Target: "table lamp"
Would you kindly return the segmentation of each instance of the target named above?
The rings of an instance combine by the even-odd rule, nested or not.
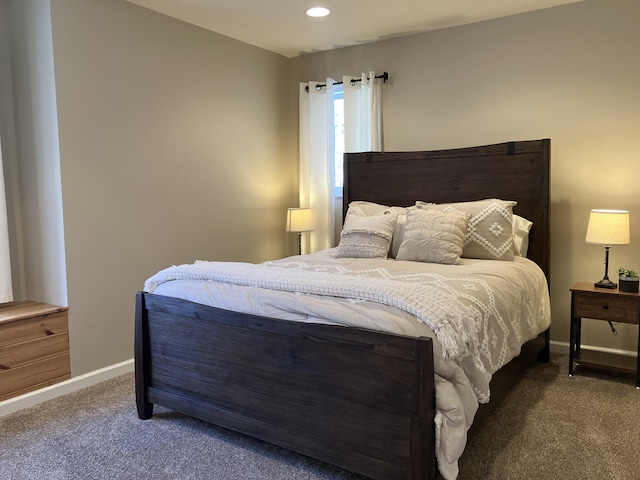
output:
[[[585,243],[605,245],[605,267],[604,278],[593,285],[596,287],[613,289],[618,286],[608,278],[609,249],[611,245],[625,245],[630,243],[629,212],[625,210],[592,209],[591,211],[586,236]]]
[[[289,208],[287,214],[286,227],[286,231],[291,232],[298,232],[299,242],[299,254],[302,254],[302,232],[313,231],[313,224],[311,210],[310,208]]]

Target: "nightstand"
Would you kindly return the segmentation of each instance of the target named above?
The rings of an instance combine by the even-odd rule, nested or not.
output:
[[[594,287],[593,283],[577,282],[571,289],[571,317],[569,367],[569,376],[573,376],[574,368],[574,362],[581,364],[603,366],[626,371],[636,371],[636,388],[640,390],[640,355],[636,358],[615,355],[604,352],[588,351],[581,351],[581,330],[582,318],[605,321],[640,325],[640,294],[621,292],[617,289],[604,289]],[[639,344],[638,349],[640,352],[640,327],[639,330]]]

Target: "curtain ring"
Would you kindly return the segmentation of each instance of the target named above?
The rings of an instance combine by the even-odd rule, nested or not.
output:
[[[350,85],[353,86],[355,86],[356,82],[354,79],[351,79],[350,81]]]
[[[320,84],[317,84],[315,87],[316,91],[321,91],[321,87],[322,88]]]

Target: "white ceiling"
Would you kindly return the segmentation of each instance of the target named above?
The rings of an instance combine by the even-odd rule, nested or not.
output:
[[[581,0],[244,0],[127,0],[136,4],[233,38],[289,57],[400,36],[476,22],[576,2]],[[331,16],[322,18],[312,18],[305,15],[306,9],[313,6],[325,6],[332,10]]]

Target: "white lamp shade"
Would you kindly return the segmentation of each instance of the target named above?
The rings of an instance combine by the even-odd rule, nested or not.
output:
[[[286,224],[286,231],[295,232],[305,232],[313,230],[313,224],[311,210],[310,208],[289,208],[288,210]]]
[[[617,210],[595,209],[591,211],[586,236],[586,243],[605,245],[625,245],[630,243],[629,212],[625,210]]]

